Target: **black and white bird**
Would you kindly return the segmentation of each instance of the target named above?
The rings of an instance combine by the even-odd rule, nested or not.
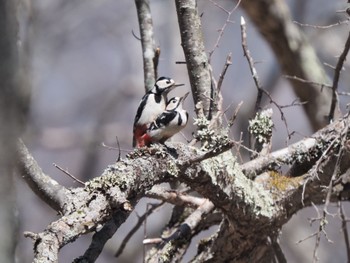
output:
[[[178,86],[182,86],[184,84],[176,84],[174,80],[170,78],[166,77],[160,77],[156,82],[151,90],[146,93],[141,100],[134,120],[133,133],[133,147],[142,147],[146,145],[145,140],[146,132],[150,125],[166,108],[168,102],[167,98],[167,94],[173,89]]]
[[[163,113],[159,115],[155,121],[151,123],[151,124],[147,131],[147,135],[145,140],[147,144],[154,143],[154,142],[163,143],[168,139],[174,135],[182,130],[186,125],[188,121],[188,112],[183,109],[183,103],[187,96],[188,96],[189,92],[182,97],[175,97],[170,99],[166,107],[166,109]]]

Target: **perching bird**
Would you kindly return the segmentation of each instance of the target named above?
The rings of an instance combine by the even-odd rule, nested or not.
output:
[[[133,147],[141,147],[145,146],[145,138],[146,132],[152,122],[165,110],[167,103],[167,94],[173,89],[178,86],[182,86],[184,84],[175,84],[175,81],[173,79],[166,77],[159,77],[152,89],[145,94],[141,100],[134,120],[133,135]]]
[[[186,125],[188,121],[188,115],[187,111],[183,109],[183,103],[187,96],[188,96],[189,92],[182,97],[175,97],[169,100],[169,101],[164,112],[158,116],[156,120],[152,122],[147,132],[147,136],[145,136],[145,143],[148,144],[156,142],[163,143],[168,139],[183,129]]]

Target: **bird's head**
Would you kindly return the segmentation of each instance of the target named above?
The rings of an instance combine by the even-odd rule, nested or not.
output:
[[[183,103],[184,101],[187,97],[189,93],[188,91],[184,96],[180,97],[174,97],[169,100],[167,104],[166,109],[167,110],[172,111],[170,110],[182,109]]]
[[[173,79],[166,77],[160,77],[156,82],[152,90],[152,93],[159,94],[159,95],[164,94],[166,94],[176,87],[185,85],[183,84],[177,84]]]

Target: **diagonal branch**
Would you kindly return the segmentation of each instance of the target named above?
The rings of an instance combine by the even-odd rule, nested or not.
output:
[[[332,92],[332,101],[329,114],[328,117],[329,122],[330,122],[334,119],[334,115],[337,103],[338,103],[338,99],[337,92],[338,85],[341,69],[342,71],[343,66],[350,48],[350,31],[343,51],[339,58],[335,69],[333,81]]]
[[[68,191],[65,187],[59,184],[43,172],[33,157],[29,152],[27,148],[21,139],[17,143],[18,168],[20,173],[22,177],[37,196],[45,202],[55,210],[63,212],[65,210],[64,205]]]

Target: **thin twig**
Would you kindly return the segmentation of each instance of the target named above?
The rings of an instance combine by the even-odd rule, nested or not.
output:
[[[204,198],[193,196],[188,195],[182,192],[177,191],[173,190],[168,190],[163,187],[159,185],[154,185],[156,186],[153,186],[151,190],[150,190],[145,193],[145,197],[147,197],[157,199],[174,205],[181,206],[187,206],[195,208],[196,207],[200,206],[205,200]]]
[[[120,145],[119,141],[118,136],[116,136],[116,140],[118,149],[118,157],[116,161],[118,161],[116,162],[120,161],[121,151],[120,149]]]
[[[119,248],[115,254],[115,257],[117,257],[121,255],[127,243],[130,239],[137,231],[142,225],[145,219],[158,208],[162,206],[165,203],[163,202],[162,202],[158,204],[151,204],[151,208],[146,211],[143,215],[138,217],[138,220],[134,227],[133,227],[125,237],[122,242]]]
[[[346,57],[349,51],[350,47],[350,31],[343,51],[339,58],[336,66],[333,80],[332,93],[332,101],[330,111],[328,118],[329,122],[333,121],[335,109],[338,101],[337,95],[337,91],[340,74],[340,72],[346,59]]]
[[[333,88],[331,87],[333,86],[322,83],[315,82],[303,79],[296,76],[294,76],[284,75],[285,78],[295,80],[300,82],[309,84],[314,85],[320,86],[322,90],[324,87],[329,88]]]
[[[238,113],[240,109],[243,104],[243,101],[241,101],[237,106],[235,109],[235,110],[231,118],[229,119],[228,124],[229,127],[233,127],[231,126],[233,125],[235,120],[236,120]]]
[[[347,20],[339,21],[336,23],[324,26],[314,25],[302,23],[295,21],[292,22],[300,26],[305,27],[310,27],[316,29],[329,29],[339,25],[346,24],[348,24],[349,20],[350,19],[345,19]]]
[[[340,211],[340,217],[342,221],[342,230],[345,242],[346,247],[347,257],[348,258],[347,262],[350,262],[350,243],[348,233],[347,222],[348,220],[346,218],[343,207],[343,203],[342,202],[338,202]]]
[[[220,75],[219,80],[217,85],[217,89],[219,93],[221,91],[221,87],[224,79],[224,77],[228,68],[232,63],[232,56],[231,58],[232,54],[230,53],[229,53],[226,58],[226,61],[221,74]]]
[[[232,22],[230,19],[233,12],[237,9],[240,4],[241,0],[239,0],[235,6],[229,11],[225,9],[225,8],[221,6],[216,2],[212,0],[209,1],[227,14],[227,18],[224,24],[220,30],[217,31],[219,31],[219,35],[214,46],[210,52],[209,53],[209,64],[211,60],[211,58],[214,52],[219,46],[219,44],[222,38],[226,28],[229,23],[233,23]]]
[[[136,39],[140,41],[141,41],[141,38],[135,34],[134,30],[132,30],[132,34],[135,38]]]
[[[75,181],[83,185],[85,185],[85,183],[77,178],[71,174],[66,170],[57,165],[58,164],[53,163],[53,164],[57,169],[61,171],[65,174],[67,175]]]
[[[247,41],[246,24],[245,20],[243,16],[241,16],[241,30],[242,46],[244,54],[244,55],[247,59],[248,64],[254,81],[256,87],[258,92],[255,107],[255,112],[258,112],[261,106],[260,106],[262,98],[263,92],[262,86],[261,86],[257,72],[254,65],[254,61],[250,54],[250,52],[247,45]]]
[[[103,142],[102,141],[101,146],[109,150],[114,150],[124,152],[131,152],[134,150],[129,149],[131,150],[119,148],[108,145]]]

